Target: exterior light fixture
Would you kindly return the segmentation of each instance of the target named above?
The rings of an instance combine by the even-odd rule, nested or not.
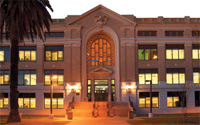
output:
[[[129,82],[125,87],[125,88],[127,92],[127,93],[131,93],[133,88],[134,88]]]
[[[70,87],[71,93],[76,93],[76,91],[78,87],[75,85],[71,86]]]

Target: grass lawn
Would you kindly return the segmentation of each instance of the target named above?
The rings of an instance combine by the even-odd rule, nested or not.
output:
[[[183,122],[183,116],[179,114],[175,114],[171,115],[154,115],[154,117],[155,118],[151,119],[146,116],[147,117],[137,117],[139,118],[138,121],[136,117],[136,119],[127,120],[128,123],[131,124],[192,124],[190,125],[195,124],[200,124],[200,114],[188,114],[187,121],[188,122]]]

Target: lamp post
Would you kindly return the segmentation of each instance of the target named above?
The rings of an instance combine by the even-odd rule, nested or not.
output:
[[[145,80],[145,82],[150,82],[150,107],[149,118],[153,118],[152,107],[152,80]]]
[[[57,75],[52,75],[50,79],[51,80],[50,91],[50,96],[51,94],[50,101],[50,110],[49,119],[54,119],[54,115],[52,110],[52,106],[53,92],[53,80],[57,80]]]

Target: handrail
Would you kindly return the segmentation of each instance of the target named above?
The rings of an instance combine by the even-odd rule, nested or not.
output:
[[[131,97],[129,95],[129,108],[132,109],[130,110],[134,112],[135,110],[133,103],[131,100]]]
[[[75,101],[74,102],[74,97],[73,95],[72,99],[71,103],[70,101],[66,110],[66,113],[70,112],[72,108],[73,109],[74,109],[74,105]]]

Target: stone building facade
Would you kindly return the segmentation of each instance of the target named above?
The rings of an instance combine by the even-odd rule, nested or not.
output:
[[[53,73],[58,75],[58,80],[54,84],[53,92],[55,93],[54,108],[54,114],[59,115],[65,114],[66,108],[74,95],[76,102],[91,101],[105,101],[128,102],[129,98],[133,101],[135,108],[137,114],[148,114],[150,104],[149,95],[149,85],[151,81],[153,85],[153,112],[156,114],[161,114],[182,113],[181,102],[185,96],[180,96],[180,92],[187,94],[186,104],[190,113],[199,113],[200,93],[198,86],[188,92],[185,88],[185,83],[192,83],[193,86],[200,82],[200,18],[191,18],[187,16],[182,18],[166,18],[162,17],[154,18],[137,18],[133,15],[121,15],[101,5],[92,9],[81,15],[70,15],[63,19],[54,19],[51,25],[51,34],[46,33],[47,39],[44,43],[36,36],[34,43],[27,39],[24,43],[19,43],[21,53],[20,57],[19,68],[21,75],[19,83],[19,92],[21,93],[20,112],[27,114],[36,115],[41,114],[45,115],[49,114],[49,98],[51,77]],[[6,82],[8,75],[10,62],[7,61],[9,54],[9,41],[5,40],[0,45],[1,63],[0,61],[1,76],[0,80],[1,104],[0,114],[4,115],[9,113],[9,101],[5,99],[9,97],[9,87]]]

